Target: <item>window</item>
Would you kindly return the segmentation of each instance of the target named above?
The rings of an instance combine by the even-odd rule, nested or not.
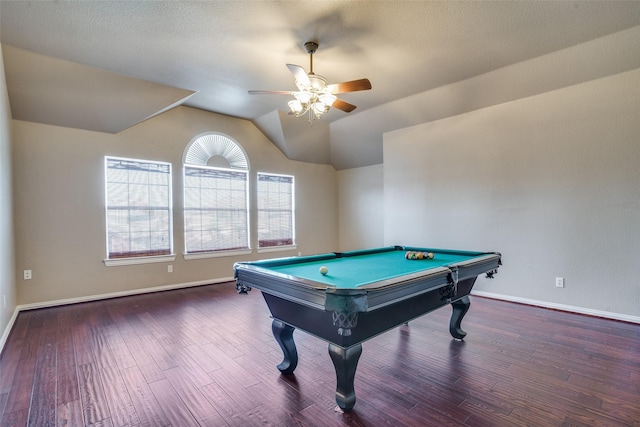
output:
[[[249,252],[248,164],[243,149],[230,138],[222,134],[210,133],[195,137],[187,146],[183,155],[184,171],[184,210],[185,232],[185,259],[189,259]]]
[[[187,253],[192,253],[248,249],[248,233],[247,172],[228,169],[207,167],[185,166],[184,170],[185,224],[185,244]]]
[[[257,188],[258,204],[258,248],[264,248],[294,245],[294,177],[292,176],[258,173],[258,184]]]
[[[171,167],[169,163],[110,157],[105,157],[107,255],[108,260],[126,258],[170,255],[172,251],[171,192]]]

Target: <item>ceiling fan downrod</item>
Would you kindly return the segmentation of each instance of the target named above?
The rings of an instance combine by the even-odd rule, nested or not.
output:
[[[315,42],[310,41],[305,43],[305,48],[307,52],[310,56],[310,70],[308,74],[313,75],[313,55],[317,50],[319,46],[317,42]]]

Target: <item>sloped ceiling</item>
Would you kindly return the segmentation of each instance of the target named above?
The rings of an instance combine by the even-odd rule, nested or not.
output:
[[[640,54],[636,43],[640,21],[640,1],[493,2],[371,1],[355,2],[313,1],[226,2],[132,1],[53,2],[1,0],[0,5],[0,36],[13,118],[107,132],[117,132],[173,106],[181,104],[253,121],[288,157],[297,160],[330,164],[339,169],[382,163],[382,134],[388,131],[498,103],[636,67]],[[299,64],[308,70],[309,59],[302,45],[312,39],[321,45],[314,58],[314,71],[334,83],[366,77],[372,82],[373,90],[346,94],[340,98],[359,107],[349,114],[334,109],[311,127],[304,119],[286,115],[286,95],[248,95],[249,89],[290,90],[295,88],[287,63]],[[628,50],[620,56],[629,60],[608,61],[616,45]],[[589,43],[588,53],[579,47]]]
[[[43,55],[10,46],[3,46],[3,56],[10,59],[6,62],[5,71],[11,105],[12,117],[15,119],[110,133],[117,133],[177,105],[181,104],[195,92],[130,77],[93,67]]]

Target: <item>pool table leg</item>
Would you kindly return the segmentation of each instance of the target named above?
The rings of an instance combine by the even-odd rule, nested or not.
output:
[[[293,337],[293,333],[295,328],[278,320],[274,319],[272,323],[272,331],[275,338],[283,351],[284,359],[277,367],[283,374],[292,374],[297,367],[298,359],[297,351]]]
[[[354,386],[354,382],[357,365],[362,352],[362,345],[358,344],[348,348],[343,348],[331,343],[329,345],[329,353],[335,368],[337,381],[336,390],[336,401],[338,405],[342,410],[347,411],[351,410],[354,406],[356,401]]]
[[[468,296],[465,296],[460,299],[452,303],[453,310],[450,322],[450,326],[449,329],[452,336],[457,339],[462,340],[466,336],[466,332],[461,329],[461,323],[463,318],[469,309],[470,307],[470,301]]]

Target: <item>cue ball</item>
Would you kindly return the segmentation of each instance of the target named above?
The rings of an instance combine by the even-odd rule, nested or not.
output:
[[[321,266],[323,267],[320,267],[319,271],[322,275],[326,275],[328,272],[328,268],[325,266]]]

